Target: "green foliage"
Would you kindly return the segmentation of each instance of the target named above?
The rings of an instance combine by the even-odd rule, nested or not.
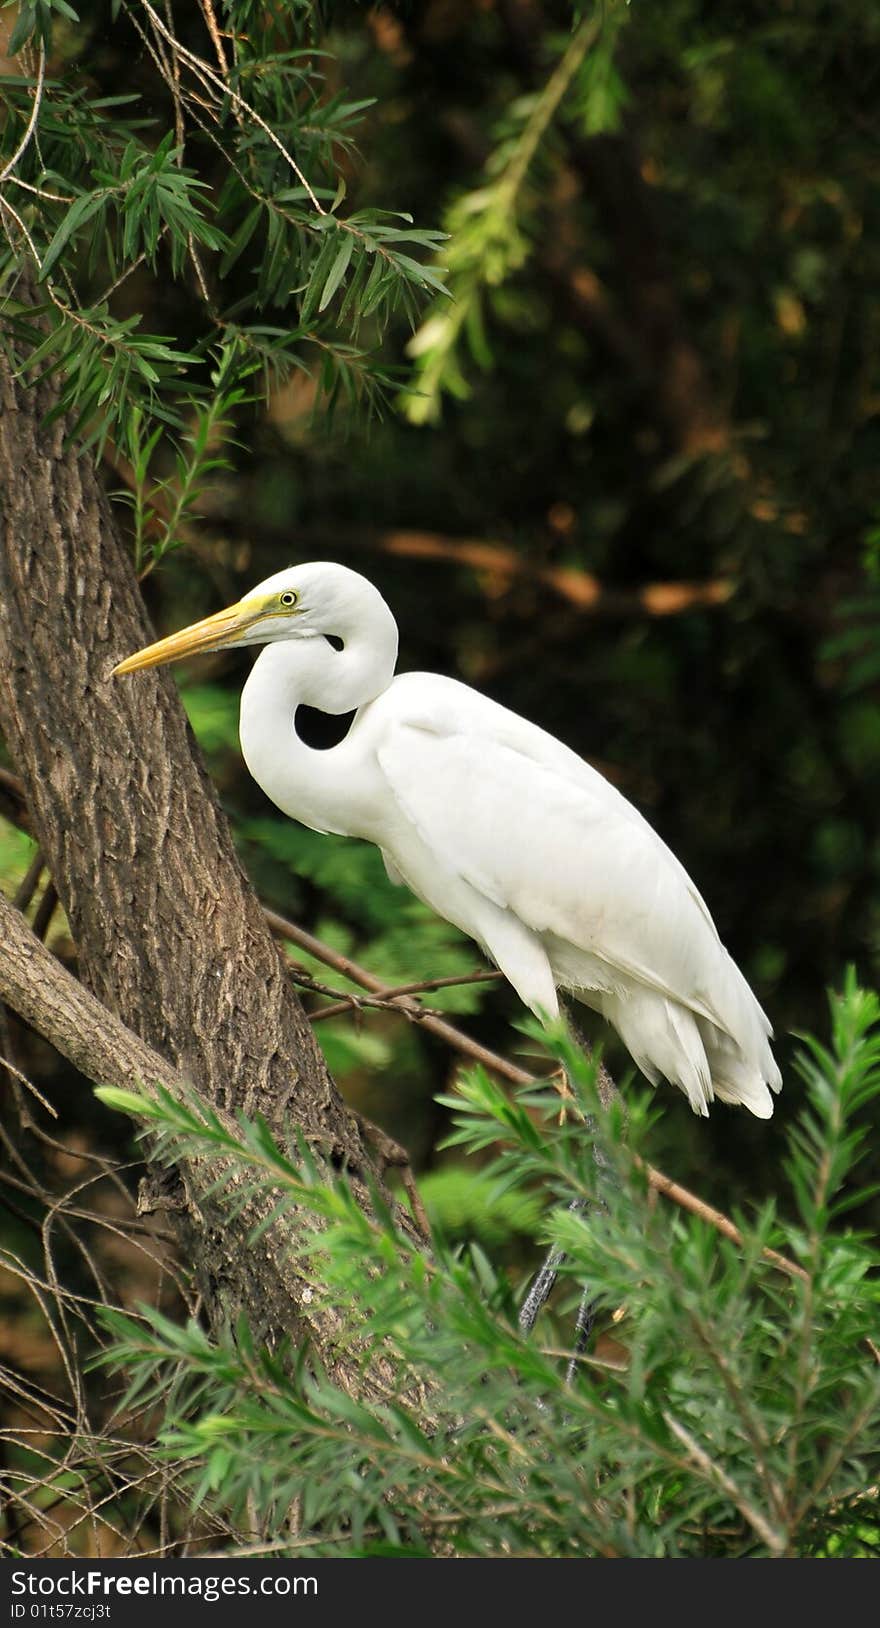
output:
[[[28,306],[26,312],[7,301],[5,309],[10,333],[27,348],[27,367],[35,385],[49,374],[61,376],[57,402],[46,415],[47,422],[69,415],[72,436],[77,436],[84,446],[103,446],[114,428],[119,432],[127,451],[138,453],[138,443],[125,440],[124,405],[127,399],[139,405],[134,422],[139,428],[143,412],[165,422],[177,423],[181,372],[198,359],[193,354],[174,347],[165,336],[139,333],[140,317],[116,318],[105,303],[60,311],[49,306]],[[49,332],[45,333],[39,319],[48,318]]]
[[[842,624],[841,630],[827,639],[822,651],[825,661],[839,663],[842,673],[842,687],[845,692],[854,692],[871,688],[880,680],[880,594],[875,590],[868,590],[858,600],[840,602],[838,611]]]
[[[64,0],[20,0],[17,18],[9,40],[9,55],[14,56],[35,36],[45,48],[51,42],[53,19],[65,18],[75,22],[79,20],[79,14]],[[14,4],[16,0],[5,0],[6,6]]]
[[[35,846],[34,840],[0,816],[0,887],[11,898],[34,856]]]
[[[118,6],[117,28],[156,71],[146,95],[88,96],[79,81],[91,44],[88,20],[72,38],[62,72],[46,74],[54,16],[79,20],[62,0],[35,0],[22,6],[10,47],[13,56],[39,42],[35,74],[5,81],[8,99],[0,128],[0,163],[6,183],[0,215],[0,325],[34,379],[51,373],[60,394],[55,412],[72,416],[74,436],[103,449],[109,439],[134,468],[135,549],[142,572],[175,545],[206,475],[225,464],[232,426],[261,373],[264,386],[296,369],[315,378],[324,409],[360,401],[379,409],[390,381],[375,352],[383,331],[398,312],[413,326],[424,295],[443,291],[442,275],[416,258],[435,251],[443,234],[415,228],[410,215],[375,209],[343,210],[347,185],[338,164],[368,103],[327,94],[325,56],[317,46],[318,16],[309,5],[290,10],[283,19],[240,1],[224,8],[229,57],[198,54],[175,33],[172,14],[138,0]],[[144,328],[141,314],[130,315],[129,283],[141,266],[185,292],[198,310],[189,347]],[[27,266],[45,298],[36,310],[15,298],[15,281]],[[160,455],[174,473],[151,476],[151,461]],[[368,325],[367,344],[355,342]]]
[[[472,359],[483,368],[491,367],[493,359],[484,321],[485,296],[523,266],[529,254],[529,235],[540,194],[525,196],[527,185],[552,122],[567,94],[589,134],[616,127],[625,92],[612,63],[616,32],[627,12],[619,3],[610,9],[600,4],[579,24],[570,41],[562,44],[560,57],[541,93],[518,98],[494,133],[496,143],[487,164],[483,186],[458,198],[446,215],[449,240],[443,252],[450,282],[443,292],[453,297],[436,302],[409,343],[408,354],[416,361],[416,382],[403,404],[412,423],[423,424],[438,420],[444,392],[460,400],[470,394],[461,356],[462,340],[466,340]]]
[[[209,475],[232,467],[226,450],[218,454],[217,447],[229,448],[236,410],[249,400],[244,381],[257,370],[259,363],[250,357],[240,358],[238,342],[233,336],[221,347],[210,375],[212,391],[204,401],[196,398],[190,402],[191,426],[182,436],[183,445],[176,450],[174,475],[153,480],[150,473],[152,457],[164,434],[161,422],[147,435],[139,406],[133,406],[127,429],[127,446],[132,468],[132,490],[115,494],[132,507],[134,515],[134,554],[136,570],[141,577],[160,562],[166,553],[184,542],[184,530],[198,503],[203,499]]]
[[[503,1189],[490,1171],[449,1164],[420,1178],[419,1190],[433,1230],[454,1243],[477,1242],[483,1249],[499,1249],[519,1234],[533,1240],[539,1229],[542,1204],[536,1194],[524,1189]]]
[[[236,1137],[201,1108],[102,1090],[103,1100],[145,1120],[164,1157],[210,1151],[235,1158],[283,1204],[305,1206],[315,1219],[297,1263],[338,1305],[364,1373],[360,1399],[338,1389],[307,1353],[258,1351],[242,1326],[215,1343],[195,1323],[182,1330],[146,1308],[140,1322],[108,1316],[132,1400],[165,1406],[160,1452],[187,1471],[193,1501],[260,1525],[270,1550],[284,1553],[294,1517],[297,1554],[506,1556],[771,1557],[859,1556],[875,1552],[880,1536],[872,1487],[880,1470],[880,1374],[876,1346],[880,1255],[873,1240],[840,1224],[859,1194],[856,1174],[866,1133],[861,1114],[880,1093],[880,1002],[849,978],[843,996],[833,998],[831,1046],[809,1039],[799,1061],[806,1101],[789,1140],[790,1200],[740,1220],[742,1243],[735,1246],[704,1223],[652,1203],[643,1164],[652,1115],[636,1102],[625,1134],[620,1112],[600,1109],[589,1068],[562,1034],[556,1049],[575,1081],[579,1111],[560,1128],[553,1092],[531,1090],[512,1101],[480,1071],[464,1079],[454,1100],[455,1140],[471,1151],[502,1144],[484,1178],[527,1205],[535,1189],[556,1202],[536,1231],[565,1249],[569,1300],[587,1280],[606,1310],[625,1304],[626,1368],[585,1355],[570,1386],[564,1382],[566,1332],[545,1343],[521,1337],[507,1280],[477,1246],[452,1251],[440,1238],[430,1259],[414,1249],[385,1206],[367,1216],[344,1185],[327,1182],[309,1155],[293,1162],[275,1147],[264,1125],[242,1123]],[[763,1254],[769,1244],[788,1248],[803,1276],[784,1275]],[[371,1392],[370,1373],[381,1358],[383,1383]]]
[[[320,1038],[321,1049],[330,1072],[335,1079],[350,1076],[353,1070],[367,1069],[377,1073],[388,1069],[392,1064],[393,1049],[388,1041],[362,1027],[354,1027],[345,1019],[341,1018],[322,1024]]]
[[[216,684],[187,682],[181,683],[181,697],[191,725],[207,757],[218,759],[236,748],[239,711],[239,699],[237,695]]]

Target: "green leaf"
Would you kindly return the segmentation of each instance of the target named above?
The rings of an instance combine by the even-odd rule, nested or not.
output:
[[[18,14],[9,39],[7,50],[10,57],[14,57],[31,38],[36,27],[37,21],[37,15],[36,6],[33,0],[22,0]]]
[[[102,191],[97,193],[83,194],[69,208],[57,230],[44,256],[39,280],[45,280],[57,261],[64,248],[76,232],[99,212],[106,205],[107,195]]]
[[[250,210],[232,238],[220,264],[219,273],[221,277],[225,277],[243,253],[254,233],[263,213],[263,205],[258,203]]]
[[[150,1098],[119,1088],[108,1086],[104,1087],[95,1087],[94,1095],[107,1106],[135,1117],[153,1118],[157,1116],[157,1106]]]
[[[342,280],[350,262],[355,244],[354,236],[350,232],[345,234],[344,239],[325,282],[318,308],[318,314],[322,313],[330,303]]]

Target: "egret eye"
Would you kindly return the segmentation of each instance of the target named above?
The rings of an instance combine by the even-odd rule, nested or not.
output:
[[[298,594],[292,590],[286,590],[280,594],[280,604],[286,608],[290,608],[296,605],[298,598]]]

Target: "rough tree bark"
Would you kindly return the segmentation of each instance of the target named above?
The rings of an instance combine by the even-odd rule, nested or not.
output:
[[[370,1165],[356,1121],[337,1094],[235,850],[172,683],[165,673],[145,674],[137,685],[108,679],[114,662],[152,638],[132,570],[90,459],[64,446],[64,424],[43,424],[54,397],[48,383],[29,390],[0,353],[0,728],[27,788],[32,823],[78,944],[80,978],[92,993],[217,1108],[261,1113],[278,1132],[292,1125],[321,1156],[357,1176]],[[252,1279],[244,1223],[208,1222],[185,1206],[178,1220],[210,1307],[217,1316],[232,1317],[242,1307],[262,1332],[301,1332],[297,1274],[279,1262],[274,1282]]]

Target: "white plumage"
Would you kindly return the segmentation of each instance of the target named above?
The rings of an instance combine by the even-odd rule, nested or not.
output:
[[[314,829],[365,838],[381,848],[388,873],[478,942],[539,1017],[557,1014],[557,989],[569,990],[611,1022],[640,1068],[654,1084],[663,1076],[684,1091],[695,1113],[706,1114],[713,1097],[744,1105],[760,1118],[770,1117],[781,1078],[770,1049],[771,1026],[742,975],[724,948],[704,902],[679,862],[634,807],[596,771],[545,731],[455,680],[424,672],[395,676],[398,628],[383,598],[365,578],[338,564],[320,562],[289,568],[259,585],[236,606],[121,663],[125,671],[220,645],[266,643],[243,690],[240,729],[243,754],[252,775],[281,810]],[[328,750],[313,750],[298,737],[294,719],[300,703],[337,715],[358,709],[346,738]]]

